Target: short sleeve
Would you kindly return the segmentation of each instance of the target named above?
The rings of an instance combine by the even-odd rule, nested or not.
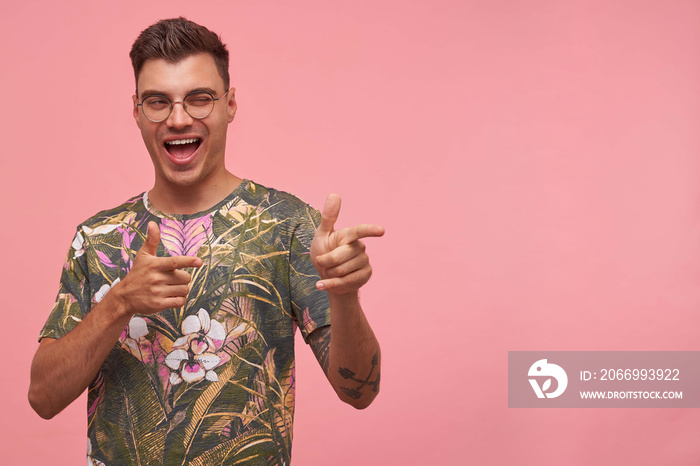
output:
[[[39,341],[45,337],[57,339],[66,335],[79,324],[90,309],[90,289],[86,273],[87,267],[84,245],[84,239],[79,229],[69,250],[62,270],[58,294],[51,312],[39,335]]]
[[[318,328],[330,325],[330,309],[327,292],[316,289],[316,283],[320,278],[318,273],[311,261],[310,254],[310,246],[317,226],[320,222],[320,212],[307,205],[294,230],[291,238],[290,253],[290,275],[289,279],[291,295],[292,310],[305,342],[308,342],[308,335]]]

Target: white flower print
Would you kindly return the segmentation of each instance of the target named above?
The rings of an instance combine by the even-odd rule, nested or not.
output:
[[[110,285],[104,284],[95,294],[95,301],[99,303],[111,289],[113,286],[120,282],[120,278],[118,278]]]
[[[84,245],[84,239],[80,231],[78,231],[71,245],[74,250],[73,258],[75,259],[82,256],[85,252]]]
[[[220,349],[226,336],[225,330],[222,324],[215,320],[211,320],[207,310],[201,309],[196,314],[188,316],[182,323],[183,336],[173,342],[173,350],[166,356],[165,363],[171,369],[170,382],[175,385],[184,381],[190,383],[205,379],[211,381],[218,381],[218,375],[212,370],[221,363],[221,358],[215,353]]]
[[[130,321],[122,336],[123,343],[137,352],[139,348],[138,341],[149,333],[147,322],[142,318],[137,316],[133,316]]]
[[[92,453],[92,446],[90,438],[88,436],[87,443],[87,465],[90,466],[104,466],[106,465],[102,461],[96,460],[91,457]]]
[[[85,252],[84,243],[84,238],[82,232],[78,231],[71,245],[74,250],[73,258],[75,259],[82,256]],[[93,228],[95,229],[85,226],[82,227],[82,231],[85,235],[90,236],[100,234],[106,234],[112,231],[117,228],[117,225],[104,225]]]

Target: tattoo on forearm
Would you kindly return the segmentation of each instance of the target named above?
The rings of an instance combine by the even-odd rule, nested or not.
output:
[[[340,387],[340,390],[346,395],[354,399],[359,399],[362,395],[362,389],[366,386],[371,386],[374,393],[379,392],[380,375],[378,372],[374,381],[370,381],[373,375],[373,374],[379,363],[379,353],[377,352],[373,357],[371,362],[372,366],[366,379],[357,378],[354,372],[347,368],[339,368],[338,370],[340,375],[344,378],[359,383],[359,385],[354,388],[346,387]]]
[[[359,385],[352,387],[346,387],[342,386],[338,388],[347,396],[354,399],[360,399],[363,395],[363,389],[368,386],[376,393],[379,391],[380,380],[379,365],[379,352],[376,352],[371,361],[371,367],[366,378],[362,378],[349,368],[339,367],[338,372],[342,377],[350,382],[355,382]],[[314,331],[310,334],[309,343],[313,352],[326,375],[328,376],[330,363],[329,358],[329,352],[331,337],[331,326],[325,326]]]
[[[329,369],[329,352],[331,336],[331,326],[327,326],[318,329],[311,333],[310,338],[310,345],[313,352],[326,375],[328,375]]]

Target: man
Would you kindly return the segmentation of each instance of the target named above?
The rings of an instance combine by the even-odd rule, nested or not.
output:
[[[154,188],[113,209],[102,211],[81,224],[69,251],[56,303],[40,335],[40,344],[32,365],[29,401],[40,417],[52,418],[88,388],[88,460],[94,464],[290,464],[294,399],[294,331],[298,326],[340,398],[358,409],[368,406],[379,391],[380,347],[360,307],[357,290],[370,278],[371,270],[361,237],[383,235],[382,226],[362,225],[334,231],[341,203],[337,195],[329,195],[321,215],[295,197],[237,177],[225,168],[226,129],[236,113],[235,90],[229,87],[228,52],[215,33],[183,18],[160,21],[143,31],[130,51],[136,79],[133,114],[155,168]]]

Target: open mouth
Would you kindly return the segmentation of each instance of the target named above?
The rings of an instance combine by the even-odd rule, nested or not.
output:
[[[165,144],[165,149],[173,158],[180,159],[185,159],[192,155],[199,147],[202,141],[198,138],[191,138],[187,139],[183,139],[168,141]]]

